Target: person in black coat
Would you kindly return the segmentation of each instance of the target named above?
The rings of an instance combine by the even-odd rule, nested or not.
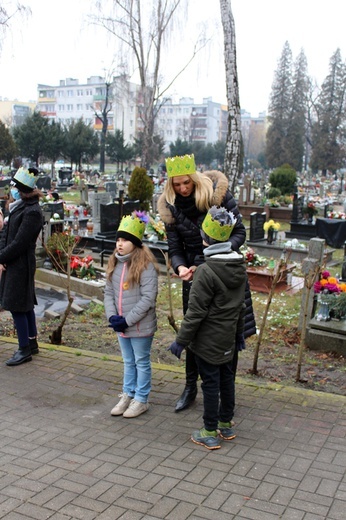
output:
[[[14,200],[9,207],[9,216],[3,231],[0,244],[0,271],[1,275],[0,290],[0,301],[3,308],[11,312],[18,337],[19,348],[5,364],[9,366],[15,366],[32,360],[32,354],[38,354],[37,333],[34,305],[37,304],[34,281],[36,266],[36,259],[35,255],[36,241],[43,225],[43,216],[39,201],[42,194],[36,187],[36,180],[37,170],[33,168],[26,169],[20,168],[15,175],[12,182],[11,195]]]
[[[165,225],[167,235],[169,254],[173,270],[183,282],[183,309],[184,315],[188,308],[188,300],[194,271],[197,266],[204,262],[203,247],[200,231],[202,223],[209,209],[213,206],[221,206],[234,214],[236,221],[232,234],[229,239],[233,250],[237,252],[246,240],[246,232],[236,202],[229,190],[229,183],[227,178],[221,171],[210,171],[197,174],[193,154],[185,156],[166,159],[167,174],[168,178],[163,192],[158,201],[158,211],[161,219]],[[175,411],[178,412],[185,409],[192,404],[196,397],[197,391],[198,370],[194,354],[187,349],[186,354],[186,386],[176,405]],[[246,310],[244,338],[256,333],[256,326],[252,306],[250,288],[246,292],[248,306]],[[235,370],[238,356],[236,352],[234,358]]]

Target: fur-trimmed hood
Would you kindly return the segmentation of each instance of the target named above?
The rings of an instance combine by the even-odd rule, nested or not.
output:
[[[214,170],[202,172],[212,180],[214,189],[213,199],[212,197],[211,205],[221,206],[223,200],[229,187],[229,183],[227,178],[221,171]],[[158,212],[162,221],[166,224],[170,224],[174,223],[174,218],[169,208],[166,199],[163,193],[158,200],[157,206]]]

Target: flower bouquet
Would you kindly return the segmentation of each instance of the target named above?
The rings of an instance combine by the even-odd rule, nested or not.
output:
[[[82,258],[78,256],[72,256],[70,261],[71,273],[77,277],[85,280],[96,279],[96,272],[93,263],[93,259],[90,255]]]
[[[321,278],[314,285],[314,293],[318,295],[318,299],[319,307],[315,315],[315,319],[319,321],[329,321],[332,315],[337,318],[336,314],[340,315],[340,311],[338,303],[341,294],[343,293],[342,301],[344,301],[346,290],[346,283],[340,283],[336,278],[331,276],[329,271],[323,271],[321,274]],[[338,309],[336,312],[332,309]]]
[[[346,220],[346,213],[337,211],[328,211],[327,214],[327,218],[336,219]]]
[[[309,221],[312,222],[313,217],[318,214],[318,210],[314,203],[311,201],[307,203],[307,204],[304,208],[303,206],[303,211],[304,215],[307,215]]]
[[[271,244],[274,240],[275,242],[277,234],[280,227],[280,223],[275,221],[271,219],[272,220],[267,221],[263,224],[263,228],[267,233],[267,240],[268,244]]]
[[[240,251],[244,256],[245,261],[247,266],[265,266],[267,263],[267,259],[264,257],[262,257],[256,253],[255,253],[253,249],[246,246],[240,246]]]

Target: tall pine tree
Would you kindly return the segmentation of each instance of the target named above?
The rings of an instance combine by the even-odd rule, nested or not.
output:
[[[291,95],[292,89],[292,53],[288,42],[286,41],[284,45],[282,53],[278,63],[278,67],[275,73],[272,88],[270,100],[268,120],[270,125],[267,132],[266,143],[266,155],[267,163],[270,168],[274,168],[279,166],[286,162],[286,140],[287,130],[290,118]]]
[[[324,176],[328,170],[334,173],[344,165],[346,157],[345,146],[345,130],[346,116],[345,112],[346,76],[346,67],[342,60],[340,49],[337,49],[330,60],[329,67],[329,73],[322,85],[320,95],[316,104],[316,115],[317,119],[312,130],[312,154],[310,164],[311,168],[315,171],[321,170]]]
[[[307,73],[307,61],[303,50],[302,49],[294,65],[294,70],[291,97],[291,101],[289,107],[290,111],[287,126],[286,136],[284,142],[285,157],[283,162],[290,164],[297,172],[302,170],[305,147],[306,126],[307,114],[307,104],[309,88],[309,79]]]

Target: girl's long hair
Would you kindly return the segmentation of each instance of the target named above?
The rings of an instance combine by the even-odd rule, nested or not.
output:
[[[195,202],[197,207],[199,211],[203,212],[209,210],[212,205],[213,189],[213,184],[211,179],[207,176],[202,173],[195,173],[189,175],[194,185]],[[170,205],[174,205],[175,203],[176,194],[173,185],[173,178],[169,177],[166,182],[164,189],[164,192],[166,200]]]
[[[128,270],[127,281],[130,287],[140,283],[141,274],[148,266],[151,262],[153,264],[157,273],[159,273],[159,267],[155,257],[147,246],[142,246],[142,248],[136,247],[132,253],[128,262]],[[113,272],[118,261],[115,255],[117,248],[113,252],[108,261],[106,272],[107,280],[111,280]]]

